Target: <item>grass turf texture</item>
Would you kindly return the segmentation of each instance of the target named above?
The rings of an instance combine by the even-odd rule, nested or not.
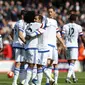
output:
[[[58,85],[85,85],[85,72],[77,72],[76,75],[78,79],[78,82],[77,83],[69,84],[65,83],[65,80],[67,73],[63,72],[65,73],[61,72],[59,74]],[[7,74],[0,74],[0,85],[12,85],[13,78],[9,78],[8,79]],[[46,77],[45,79],[45,75],[42,82],[42,85],[45,85]]]

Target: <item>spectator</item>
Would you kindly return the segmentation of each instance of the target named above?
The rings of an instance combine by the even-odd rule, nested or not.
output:
[[[15,5],[15,2],[12,0],[10,3],[10,10],[12,11]]]
[[[2,51],[3,47],[2,40],[2,36],[0,34],[0,53]],[[0,54],[0,59],[1,61],[2,57]]]
[[[2,58],[6,60],[11,60],[12,58],[12,49],[11,45],[10,45],[8,40],[4,40],[3,45],[3,50],[4,51],[0,52],[0,56],[1,55],[5,56]]]

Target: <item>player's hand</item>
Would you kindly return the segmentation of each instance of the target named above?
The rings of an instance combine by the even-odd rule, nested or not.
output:
[[[66,45],[63,45],[63,47],[66,51],[67,48]]]
[[[25,38],[26,40],[30,40],[31,38],[31,37],[27,35]]]

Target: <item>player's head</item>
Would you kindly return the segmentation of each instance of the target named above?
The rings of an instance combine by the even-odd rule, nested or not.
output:
[[[42,23],[43,17],[42,15],[35,15],[34,22],[37,22]]]
[[[28,23],[33,22],[34,22],[35,12],[33,11],[29,11],[25,14],[24,19],[24,21]]]
[[[48,10],[48,16],[51,18],[55,18],[56,12],[55,13],[55,8],[53,7],[49,7]]]
[[[28,11],[24,9],[22,10],[21,11],[21,18],[24,19],[24,17],[27,12]]]
[[[75,22],[76,21],[77,15],[75,14],[71,14],[69,18],[70,22]]]

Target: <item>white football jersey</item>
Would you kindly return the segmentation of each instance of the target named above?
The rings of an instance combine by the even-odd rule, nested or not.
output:
[[[56,46],[56,32],[59,31],[58,24],[57,26],[57,21],[53,19],[49,18],[47,18],[47,23],[46,27],[47,25],[48,38],[48,44],[50,44]]]
[[[67,47],[78,47],[78,36],[83,34],[82,31],[82,27],[79,25],[75,23],[69,23],[63,26],[63,31],[61,32],[65,33],[65,43]]]
[[[47,51],[48,49],[48,32],[46,27],[42,27],[44,28],[40,28],[39,31],[39,32],[42,34],[38,36],[38,47],[39,51]]]
[[[26,35],[28,35],[28,36],[33,33],[35,32],[36,34],[36,36],[31,38],[30,40],[27,40],[27,42],[25,46],[25,49],[32,48],[37,48],[38,44],[38,38],[36,30],[40,28],[41,28],[42,24],[40,23],[35,22],[33,23],[28,24],[25,31],[26,31]]]
[[[24,38],[25,36],[25,27],[26,23],[22,20],[20,20],[15,24],[14,29],[14,35],[13,39],[14,39],[13,43],[13,47],[18,47],[22,48],[23,47],[22,43],[23,44],[22,40],[19,38],[19,31],[22,31],[23,33]]]

